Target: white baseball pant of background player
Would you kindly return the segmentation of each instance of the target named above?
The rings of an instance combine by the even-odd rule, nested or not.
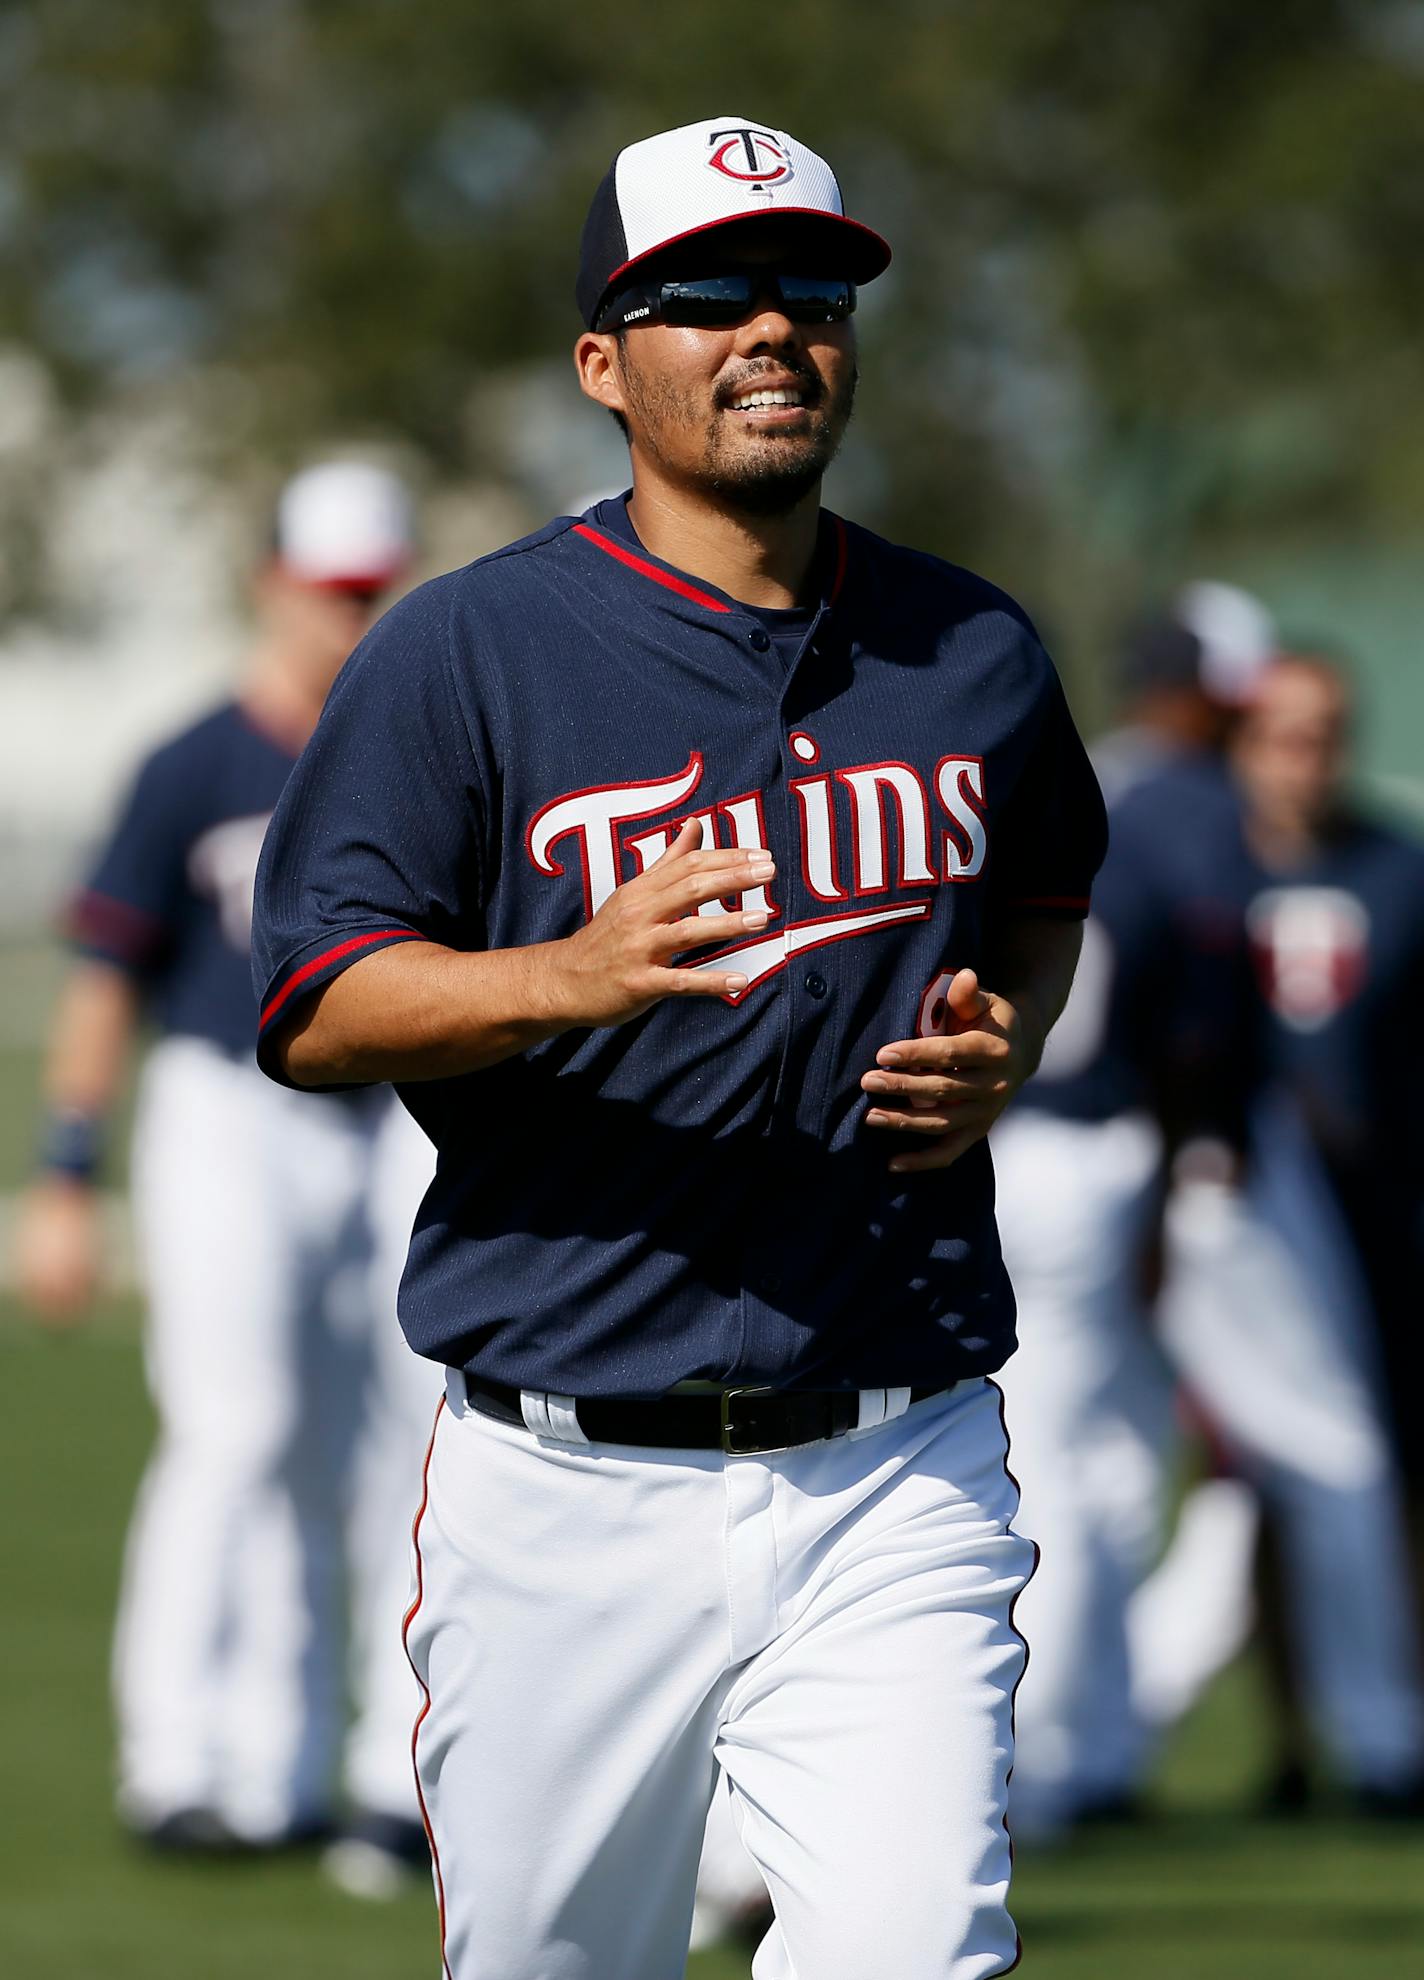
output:
[[[1026,1112],[1008,1117],[994,1133],[1000,1226],[1018,1298],[1021,1348],[1002,1376],[1025,1499],[1019,1525],[1044,1548],[1044,1559],[1019,1615],[1033,1654],[1019,1702],[1013,1818],[1024,1833],[1051,1829],[1083,1801],[1107,1800],[1137,1787],[1153,1732],[1186,1707],[1241,1643],[1249,1623],[1253,1526],[1236,1493],[1216,1506],[1215,1544],[1168,1560],[1131,1595],[1154,1551],[1170,1421],[1147,1321],[1134,1312],[1132,1281],[1156,1157],[1150,1128],[1130,1121],[1083,1127]],[[1410,1780],[1421,1763],[1421,1709],[1398,1504],[1385,1435],[1367,1377],[1342,1240],[1298,1136],[1278,1106],[1261,1113],[1249,1192],[1198,1183],[1178,1187],[1168,1213],[1166,1282],[1157,1317],[1164,1352],[1282,1524],[1289,1594],[1307,1694],[1327,1744],[1352,1782],[1388,1788]]]
[[[755,1956],[755,1980],[863,1980],[870,1973],[985,1980],[1013,1964],[1016,1936],[1006,1908],[1010,1853],[1000,1807],[1010,1756],[1012,1694],[1024,1657],[1009,1611],[1032,1566],[1032,1547],[1009,1528],[1018,1493],[1007,1473],[998,1390],[977,1378],[876,1424],[905,1392],[867,1392],[860,1432],[786,1453],[737,1457],[568,1442],[492,1422],[466,1405],[462,1376],[452,1374],[432,1442],[417,1537],[419,1591],[406,1636],[428,1702],[416,1741],[419,1773],[436,1849],[446,1975],[456,1980],[667,1980],[683,1974],[699,1852],[717,1761],[730,1779],[739,1830],[775,1901],[778,1922]],[[578,1433],[558,1398],[545,1398],[544,1423]]]
[[[997,1208],[1003,1251],[1017,1298],[1020,1347],[1000,1375],[1023,1500],[1017,1524],[1041,1549],[1041,1562],[1017,1614],[1031,1653],[1017,1705],[1017,1753],[1011,1797],[1011,1824],[1022,1837],[1049,1835],[1084,1806],[1112,1801],[1135,1787],[1143,1761],[1143,1738],[1126,1706],[1129,1693],[1128,1600],[1152,1562],[1160,1531],[1161,1454],[1171,1412],[1172,1383],[1142,1309],[1137,1274],[1141,1246],[1152,1214],[1161,1140],[1146,1116],[1126,1115],[1100,1123],[1074,1121],[1024,1107],[1005,1116],[993,1132]]]
[[[377,1114],[283,1090],[205,1041],[174,1037],[153,1048],[142,1077],[133,1153],[133,1193],[147,1297],[146,1368],[160,1418],[160,1439],[146,1473],[128,1544],[115,1649],[122,1808],[138,1822],[190,1805],[213,1807],[241,1837],[260,1843],[328,1810],[345,1687],[340,1587],[353,1439],[358,1435],[373,1343],[396,1331],[384,1267],[382,1310],[374,1325],[369,1212]],[[353,1791],[402,1795],[392,1812],[415,1814],[408,1767],[411,1686],[387,1648],[363,1670],[367,1716],[354,1756]],[[413,1493],[408,1483],[352,1557],[353,1579],[366,1600],[398,1616],[408,1548],[399,1531]],[[404,1789],[387,1757],[400,1744]]]
[[[1279,1096],[1259,1109],[1253,1127],[1253,1180],[1246,1195],[1200,1183],[1176,1192],[1168,1213],[1168,1276],[1159,1312],[1163,1341],[1174,1364],[1279,1526],[1286,1592],[1307,1703],[1336,1762],[1352,1784],[1388,1790],[1414,1783],[1424,1765],[1424,1703],[1398,1486],[1373,1380],[1369,1343],[1346,1235],[1289,1103]],[[1169,1581],[1144,1590],[1133,1626],[1137,1695],[1145,1700],[1188,1702],[1232,1640],[1215,1600],[1197,1600],[1200,1585],[1168,1569]],[[1202,1572],[1218,1576],[1224,1564],[1202,1562]],[[1241,1607],[1251,1594],[1238,1584]]]

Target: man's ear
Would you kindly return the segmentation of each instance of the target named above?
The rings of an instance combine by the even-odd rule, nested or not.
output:
[[[577,340],[573,355],[580,386],[585,395],[610,412],[623,415],[627,410],[621,386],[618,339],[613,333],[584,332]]]

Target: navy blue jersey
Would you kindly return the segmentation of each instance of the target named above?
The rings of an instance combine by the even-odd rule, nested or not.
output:
[[[1300,1100],[1317,1143],[1332,1160],[1376,1164],[1424,1182],[1424,1046],[1419,1029],[1424,1008],[1424,848],[1370,821],[1343,816],[1310,862],[1283,874],[1257,871],[1247,919],[1252,955],[1270,1014],[1273,1067]]]
[[[1239,798],[1219,760],[1202,754],[1171,754],[1154,760],[1145,754],[1110,808],[1110,847],[1096,887],[1078,980],[1040,1071],[1018,1103],[1079,1120],[1104,1120],[1126,1111],[1146,1110],[1160,1117],[1176,1139],[1208,1132],[1244,1144],[1247,1104],[1262,1075],[1261,1031],[1247,955],[1244,915],[1250,892]]]
[[[1424,1331],[1419,1324],[1419,1288],[1424,1275],[1424,1049],[1419,1024],[1424,1002],[1424,847],[1376,824],[1347,814],[1339,819],[1312,859],[1286,873],[1257,871],[1247,917],[1252,953],[1271,1021],[1269,1035],[1273,1070],[1298,1102],[1350,1230],[1377,1330],[1384,1394],[1401,1470],[1416,1492],[1424,1488]]]
[[[84,891],[71,906],[68,923],[78,950],[130,972],[142,988],[151,1017],[163,1031],[208,1039],[233,1054],[249,1055],[254,1017],[250,964],[251,905],[257,859],[268,821],[296,757],[235,705],[227,703],[161,747],[145,761]]]
[[[815,614],[815,608],[806,606],[784,608],[744,605],[740,609],[756,617],[770,637],[772,648],[788,672],[795,664]],[[597,506],[596,519],[600,525],[640,555],[646,554],[627,510],[627,493],[620,497],[608,499]],[[822,555],[834,555],[834,544],[828,540],[822,544]]]
[[[941,971],[985,962],[1000,915],[1082,915],[1105,838],[1101,799],[1049,660],[1013,601],[970,574],[824,518],[824,592],[788,672],[758,614],[635,547],[599,506],[413,592],[357,648],[279,805],[259,869],[253,956],[262,1009],[261,1063],[278,1077],[273,1035],[297,1000],[381,945],[419,938],[471,952],[566,938],[668,845],[680,819],[697,814],[708,840],[772,848],[777,878],[745,899],[773,916],[765,934],[726,945],[751,982],[736,999],[664,1001],[630,1024],[561,1035],[483,1072],[404,1085],[401,1097],[439,1150],[438,1173],[418,1220],[401,1295],[402,1324],[417,1351],[497,1381],[576,1395],[656,1395],[683,1378],[837,1388],[941,1382],[998,1367],[1011,1350],[1013,1309],[993,1223],[991,1159],[982,1145],[941,1176],[891,1176],[895,1136],[866,1130],[859,1080],[880,1047],[931,1021]]]

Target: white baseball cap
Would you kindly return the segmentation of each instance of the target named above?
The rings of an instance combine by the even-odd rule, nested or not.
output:
[[[891,259],[890,247],[876,232],[845,215],[839,184],[828,163],[790,135],[744,118],[726,115],[651,136],[620,150],[594,194],[582,235],[576,297],[583,323],[592,328],[610,291],[653,256],[674,245],[729,224],[765,217],[802,222],[808,234],[823,233],[833,242],[837,272],[860,284],[882,273]]]
[[[1174,616],[1200,643],[1198,674],[1202,689],[1215,700],[1233,706],[1243,705],[1251,699],[1278,648],[1277,630],[1271,613],[1257,597],[1242,588],[1215,580],[1196,580],[1183,587],[1175,602]]]
[[[309,467],[290,479],[278,500],[274,537],[275,557],[284,570],[303,583],[334,588],[385,586],[410,566],[414,549],[412,509],[408,492],[396,476],[375,465],[353,461],[336,461]]]

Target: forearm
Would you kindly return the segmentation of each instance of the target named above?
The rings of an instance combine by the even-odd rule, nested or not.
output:
[[[995,938],[984,974],[986,986],[1012,1006],[1020,1018],[1030,1071],[1036,1069],[1049,1033],[1061,1015],[1069,995],[1082,946],[1083,924],[1079,921],[1063,921],[1027,916],[1005,922]]]
[[[87,960],[76,964],[60,993],[46,1057],[43,1085],[44,1100],[52,1112],[80,1114],[97,1119],[107,1114],[117,1098],[124,1079],[138,1016],[138,993],[131,979],[122,971],[106,963]]]
[[[622,1024],[666,998],[735,996],[747,988],[747,977],[713,963],[694,970],[674,965],[680,954],[763,929],[769,916],[763,908],[709,917],[700,911],[710,902],[768,884],[775,866],[765,849],[701,849],[701,824],[690,818],[669,847],[644,873],[616,888],[587,925],[562,940],[470,955],[425,942],[403,941],[365,957],[327,984],[283,1023],[275,1045],[283,1072],[303,1086],[450,1078],[487,1068],[563,1031]]]
[[[467,955],[425,942],[401,942],[355,963],[296,1009],[278,1039],[277,1054],[286,1075],[301,1086],[424,1080],[458,1076],[487,1068],[573,1026],[577,1018],[561,995],[560,942]]]

